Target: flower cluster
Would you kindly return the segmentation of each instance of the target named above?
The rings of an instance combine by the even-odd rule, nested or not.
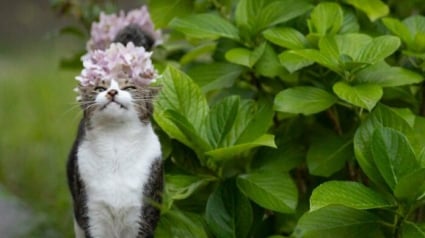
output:
[[[95,85],[100,80],[108,80],[120,78],[128,79],[139,85],[149,85],[157,76],[150,57],[152,53],[147,51],[142,47],[136,47],[131,41],[125,46],[120,43],[112,43],[108,49],[104,50],[98,50],[90,51],[85,55],[82,58],[84,68],[79,76],[76,77],[82,86]]]
[[[124,29],[127,25],[138,25],[144,31],[152,36],[155,42],[155,44],[159,44],[161,40],[161,31],[154,31],[154,26],[147,8],[146,6],[142,6],[140,9],[136,9],[131,11],[126,14],[122,11],[118,14],[113,14],[109,15],[102,13],[100,15],[99,22],[93,22],[91,29],[91,38],[87,44],[87,50],[92,51],[98,49],[104,50],[109,47],[120,30]]]

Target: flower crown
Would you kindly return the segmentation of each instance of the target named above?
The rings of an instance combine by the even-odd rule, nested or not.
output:
[[[91,29],[91,38],[87,44],[87,50],[90,51],[98,49],[102,49],[103,50],[109,47],[118,33],[128,25],[138,25],[142,30],[151,35],[155,42],[154,44],[156,45],[161,43],[161,31],[154,31],[154,25],[150,17],[150,15],[146,6],[142,6],[140,9],[136,9],[131,11],[126,14],[122,11],[118,14],[112,14],[108,15],[100,12],[99,22],[93,22]]]
[[[107,50],[98,50],[90,51],[82,57],[83,65],[84,68],[79,76],[76,77],[82,86],[95,85],[100,80],[108,80],[122,78],[128,79],[139,85],[149,85],[158,76],[154,68],[150,57],[151,57],[152,52],[148,52],[142,47],[136,47],[131,41],[125,46],[120,43],[112,43]]]

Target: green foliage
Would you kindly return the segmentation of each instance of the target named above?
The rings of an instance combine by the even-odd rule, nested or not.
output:
[[[423,85],[425,69],[425,18],[420,11],[417,15],[405,15],[407,5],[420,10],[421,2],[411,1],[349,0],[341,1],[271,0],[250,0],[186,1],[161,0],[148,3],[156,25],[166,30],[168,36],[163,45],[154,49],[154,58],[162,76],[158,81],[162,89],[155,102],[154,120],[159,127],[166,163],[166,186],[161,222],[156,232],[159,237],[424,237],[425,164],[425,89]]]

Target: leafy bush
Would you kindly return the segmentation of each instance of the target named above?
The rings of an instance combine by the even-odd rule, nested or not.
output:
[[[154,53],[157,68],[164,72],[158,82],[164,86],[156,101],[154,118],[162,143],[166,168],[166,188],[161,220],[156,237],[358,237],[425,237],[423,210],[425,198],[425,115],[425,90],[423,86],[425,67],[425,25],[424,8],[420,1],[396,1],[386,4],[379,0],[312,1],[304,0],[241,0],[193,1],[151,0],[148,5],[157,27],[165,29],[169,37]]]

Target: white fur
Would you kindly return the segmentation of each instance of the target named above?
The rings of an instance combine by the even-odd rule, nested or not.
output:
[[[88,212],[90,232],[94,238],[101,237],[132,238],[137,236],[137,229],[143,203],[143,188],[148,179],[152,163],[160,157],[161,153],[159,141],[150,124],[144,124],[138,118],[137,113],[131,105],[131,97],[129,93],[118,89],[118,83],[112,81],[110,89],[115,89],[120,92],[114,98],[121,104],[111,103],[102,110],[94,112],[90,121],[92,129],[86,131],[86,135],[78,150],[78,165],[81,177],[86,187]],[[99,94],[95,101],[100,105],[106,105],[109,101],[106,97],[107,90]],[[126,106],[122,108],[120,104]]]

